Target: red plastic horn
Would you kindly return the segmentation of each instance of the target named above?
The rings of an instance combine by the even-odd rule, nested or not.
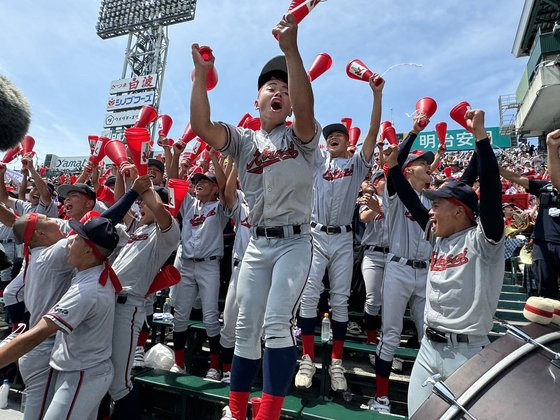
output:
[[[20,144],[17,144],[17,145],[5,152],[1,162],[4,163],[10,163],[20,152],[21,148]]]
[[[256,131],[260,130],[261,126],[261,122],[259,117],[255,117],[247,120],[245,125],[244,128],[246,128]]]
[[[446,179],[447,178],[451,178],[452,176],[452,169],[451,167],[447,167],[443,169],[442,172]]]
[[[172,264],[168,264],[162,268],[158,274],[154,278],[145,296],[152,294],[169,287],[176,285],[180,281],[181,277],[180,272]]]
[[[169,115],[163,114],[159,116],[158,121],[158,132],[159,136],[167,136],[172,126],[173,122],[172,118]]]
[[[117,139],[112,139],[114,140],[110,140],[106,143],[104,148],[106,156],[118,167],[120,167],[122,163],[127,162],[128,160],[126,148],[123,142]]]
[[[28,135],[26,135],[21,143],[21,155],[24,156],[29,153],[33,152],[34,144],[35,146],[35,141],[33,137]],[[25,162],[22,162],[22,168],[26,168],[27,166],[27,162],[23,161]]]
[[[206,150],[204,150],[202,154],[202,160],[205,162],[210,163],[211,159],[211,157],[210,153]]]
[[[317,55],[307,73],[311,81],[313,81],[318,77],[325,73],[332,65],[332,58],[326,53],[321,53]]]
[[[352,124],[352,118],[344,117],[346,118],[342,118],[341,121],[346,127],[348,131],[349,132],[351,128]]]
[[[217,71],[214,65],[208,70],[207,76],[206,85],[207,92],[215,88],[218,82],[218,76]],[[211,48],[207,46],[199,46],[199,52],[205,61],[209,61],[214,57]],[[192,80],[194,81],[195,72],[193,68],[191,76]]]
[[[199,144],[197,148],[192,157],[193,161],[196,161],[200,155],[205,149],[207,145],[205,142],[200,139],[199,142]]]
[[[380,140],[382,141],[385,139],[384,134],[385,127],[386,128],[392,126],[392,122],[387,120],[385,121],[383,121],[380,125],[380,131],[381,135],[380,136]]]
[[[96,143],[99,138],[98,136],[94,135],[89,135],[88,137],[88,141],[90,148],[90,153],[93,153]]]
[[[142,128],[146,126],[157,118],[157,113],[156,109],[149,105],[144,105],[141,109],[134,127],[140,127]]]
[[[288,9],[288,11],[294,18],[296,24],[299,24],[309,13],[317,4],[321,2],[321,0],[311,0],[299,1],[295,0],[291,2],[290,7],[292,9]],[[275,35],[275,38],[278,39],[277,35]]]
[[[180,140],[181,140],[186,144],[192,140],[196,137],[196,133],[192,130],[190,122],[189,122],[186,127],[184,131]]]
[[[447,128],[447,123],[445,122],[440,122],[435,125],[437,135],[440,145],[444,145],[446,140]]]
[[[189,183],[188,181],[170,178],[167,184],[169,192],[169,197],[168,210],[175,218],[179,212],[182,203],[185,197],[188,192]]]
[[[252,118],[251,114],[250,113],[246,113],[241,119],[238,124],[237,127],[244,127],[245,123],[248,119]]]
[[[467,101],[462,101],[454,107],[452,109],[450,112],[450,117],[459,124],[467,130],[472,133],[472,129],[467,125],[465,117],[466,112],[470,109],[470,105]]]
[[[435,113],[437,109],[437,102],[433,99],[428,97],[424,97],[419,100],[416,104],[417,113],[424,113],[429,120]],[[424,127],[427,125],[427,121],[422,117],[418,123],[420,127]]]
[[[395,129],[391,124],[391,126],[387,126],[383,131],[383,138],[388,140],[389,143],[393,145],[397,145],[398,141]]]
[[[77,176],[73,175],[71,175],[70,178],[70,182],[72,185],[75,184],[76,180],[77,180]]]
[[[356,127],[352,127],[349,131],[349,141],[352,146],[356,146],[357,143],[359,139],[361,132],[360,128]]]
[[[353,79],[369,82],[369,80],[374,74],[361,60],[355,59],[347,64],[346,68],[346,72],[349,77]],[[375,85],[378,86],[383,83],[383,79],[379,76],[375,81]]]
[[[111,140],[108,137],[100,136],[97,141],[95,145],[95,147],[89,159],[89,162],[94,166],[98,165],[102,160],[105,156],[105,144]]]
[[[151,149],[150,144],[150,136],[148,131],[145,127],[143,135],[138,135],[130,136],[129,133],[130,128],[125,130],[124,134],[131,157],[138,171],[138,175],[141,176],[146,175],[148,171],[148,162]]]

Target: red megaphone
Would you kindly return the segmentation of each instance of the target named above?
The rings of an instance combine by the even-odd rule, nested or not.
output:
[[[105,151],[105,155],[118,167],[120,167],[122,163],[127,162],[128,158],[125,146],[123,142],[117,139],[113,139],[108,141],[105,145],[104,149]]]
[[[351,127],[349,131],[349,141],[352,146],[356,146],[357,143],[359,139],[361,132],[360,128],[356,127]]]
[[[202,154],[202,160],[205,162],[210,163],[211,159],[211,157],[210,153],[206,150],[204,150]]]
[[[17,144],[17,145],[5,152],[5,153],[2,159],[2,163],[8,163],[12,161],[20,152],[21,148],[20,144]]]
[[[97,141],[95,145],[95,147],[89,159],[89,161],[93,166],[97,166],[102,160],[105,156],[105,144],[111,140],[108,137],[100,136]]]
[[[138,171],[138,175],[141,176],[146,175],[148,170],[148,162],[151,149],[150,144],[150,135],[147,129],[143,128],[143,133],[134,132],[134,135],[130,135],[131,130],[129,128],[125,130],[124,134],[131,157]]]
[[[169,287],[176,285],[180,281],[181,277],[180,272],[172,264],[168,264],[162,268],[158,274],[154,278],[145,296],[152,294]]]
[[[34,138],[32,136],[26,135],[21,143],[21,155],[24,156],[29,153],[32,153],[34,148],[35,142]],[[23,161],[22,164],[22,168],[26,168],[27,166],[27,162]]]
[[[470,105],[467,101],[463,101],[456,105],[450,112],[450,117],[459,124],[467,130],[472,133],[472,129],[467,125],[465,117],[466,112],[470,109]]]
[[[99,137],[95,135],[89,135],[88,137],[88,141],[90,148],[90,153],[94,153],[93,152],[95,148],[95,145]]]
[[[179,212],[182,202],[188,192],[189,185],[188,181],[178,179],[170,178],[167,184],[169,193],[169,197],[168,210],[175,218]]]
[[[324,73],[332,66],[332,58],[326,53],[321,53],[316,56],[310,68],[307,72],[311,82]]]
[[[291,3],[287,13],[290,13],[294,18],[296,24],[299,24],[309,13],[321,0],[303,0],[305,1],[297,0],[293,0]],[[276,39],[278,39],[278,35],[274,35]]]
[[[437,109],[437,104],[435,100],[428,97],[426,97],[419,100],[416,104],[416,110],[418,114],[424,113],[429,120],[433,115],[434,115]],[[422,117],[419,122],[418,121],[419,126],[423,128],[427,125],[427,121]]]
[[[218,82],[218,75],[214,65],[207,72],[206,86],[207,92],[215,88]],[[204,60],[209,61],[214,58],[211,47],[206,46],[199,46],[199,52]],[[194,81],[195,72],[193,68],[191,76],[192,80]]]
[[[164,114],[159,116],[158,121],[158,132],[159,136],[167,136],[171,128],[173,123],[172,118],[168,115]]]
[[[374,74],[361,60],[355,59],[347,64],[346,68],[346,72],[349,77],[353,79],[369,82],[369,80]],[[378,86],[383,83],[383,79],[379,75],[375,81],[375,85]]]
[[[395,129],[392,125],[391,125],[384,128],[382,135],[385,140],[386,138],[388,142],[393,145],[397,145],[398,141]]]
[[[392,122],[387,120],[385,121],[383,121],[380,125],[380,141],[384,141],[385,137],[384,136],[384,132],[385,128],[392,126]]]
[[[196,161],[200,155],[205,149],[207,145],[205,142],[200,139],[199,140],[199,144],[197,148],[192,157],[193,161]]]
[[[153,107],[149,105],[144,105],[141,109],[134,127],[138,127],[142,128],[146,126],[157,118],[157,111]]]
[[[341,121],[346,127],[349,133],[352,125],[352,118],[344,117],[346,118],[342,118]]]
[[[250,118],[246,120],[244,127],[250,129],[254,131],[257,131],[261,129],[261,122],[259,117],[253,117],[255,118]]]
[[[452,169],[451,167],[447,167],[443,169],[442,172],[446,179],[447,178],[451,178],[452,176]]]
[[[252,118],[251,114],[250,113],[246,113],[241,119],[238,124],[237,127],[244,127],[245,123],[248,119]]]
[[[189,122],[186,127],[184,131],[180,140],[184,142],[186,144],[192,140],[196,137],[196,133],[192,130],[190,122]]]
[[[447,128],[447,123],[445,122],[440,122],[435,125],[437,135],[440,145],[444,145],[446,140]]]

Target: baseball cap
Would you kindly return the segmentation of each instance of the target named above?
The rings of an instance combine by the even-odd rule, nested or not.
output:
[[[75,184],[64,184],[58,187],[57,191],[59,196],[64,199],[65,199],[69,192],[78,192],[84,194],[93,200],[96,200],[96,194],[92,188],[85,184],[81,183],[77,183]]]
[[[164,163],[161,161],[157,159],[153,158],[149,158],[148,161],[148,166],[154,166],[158,168],[162,173],[166,171],[165,170]]]
[[[191,183],[192,181],[195,185],[200,181],[204,179],[217,184],[217,180],[215,175],[207,172],[208,173],[202,174],[204,173],[198,173],[194,174],[191,178]]]
[[[154,186],[154,190],[159,196],[164,204],[169,204],[169,194],[167,189],[163,187],[159,186]]]
[[[91,241],[95,244],[109,250],[114,250],[118,244],[119,240],[119,237],[113,225],[108,218],[101,217],[93,217],[83,224],[75,220],[70,220],[69,223],[70,227],[80,236]]]
[[[111,175],[106,178],[104,185],[108,187],[110,186],[114,186],[116,182],[116,177],[112,175]]]
[[[457,200],[469,209],[473,214],[473,216],[478,213],[478,199],[477,195],[469,185],[461,181],[452,180],[445,183],[443,186],[436,190],[425,189],[423,193],[427,198],[433,201],[437,198],[452,198]]]
[[[408,165],[416,160],[420,159],[424,159],[430,165],[432,164],[435,158],[433,152],[429,151],[424,152],[422,151],[417,150],[410,154],[408,156],[402,168],[406,168]]]
[[[347,128],[344,124],[340,123],[335,123],[325,126],[323,129],[323,135],[326,140],[330,134],[334,132],[341,132],[347,136],[349,138],[349,134]]]
[[[284,82],[288,83],[288,77],[286,61],[284,55],[280,56],[277,56],[268,61],[264,66],[258,78],[258,90],[267,82],[273,77],[277,78],[284,81]]]
[[[381,177],[385,176],[385,174],[383,170],[378,170],[374,172],[371,177],[370,182],[372,182],[372,183],[377,179]]]

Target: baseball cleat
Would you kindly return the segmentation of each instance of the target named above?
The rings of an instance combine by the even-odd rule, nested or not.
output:
[[[170,370],[170,372],[175,373],[185,374],[186,372],[185,368],[180,366],[176,364],[174,364]]]
[[[332,359],[332,362],[329,368],[329,374],[331,378],[331,389],[336,392],[342,392],[347,390],[347,383],[346,379],[344,375],[345,371],[342,365],[342,360],[338,359]]]
[[[220,381],[221,379],[221,374],[217,369],[211,368],[210,368],[207,373],[205,377],[205,379],[217,381]]]
[[[295,386],[298,388],[303,388],[307,389],[311,387],[312,383],[312,378],[316,371],[316,368],[314,364],[309,355],[303,355],[300,363],[299,368],[295,378]]]
[[[369,409],[370,410],[375,411],[381,414],[390,414],[390,409],[391,407],[389,398],[387,396],[383,396],[381,397],[372,398],[368,401],[367,405]]]
[[[394,358],[392,362],[392,371],[399,373],[401,373],[403,369],[403,360],[398,358]]]
[[[227,371],[228,372],[223,372],[223,374],[221,380],[222,383],[226,383],[229,384],[231,380],[231,372]]]

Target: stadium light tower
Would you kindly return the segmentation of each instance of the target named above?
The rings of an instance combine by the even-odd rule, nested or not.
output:
[[[128,40],[123,68],[120,79],[112,81],[107,104],[107,113],[105,117],[104,128],[110,130],[110,137],[121,138],[125,128],[133,125],[139,110],[144,105],[150,105],[157,109],[159,108],[169,42],[167,26],[195,19],[196,0],[102,0],[96,31],[103,40],[128,34]]]

